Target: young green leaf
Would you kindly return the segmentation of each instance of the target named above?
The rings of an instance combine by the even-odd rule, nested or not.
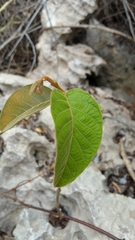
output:
[[[94,157],[95,156],[100,144],[102,136],[102,121],[101,108],[95,100],[87,93],[80,89],[73,89],[64,94],[64,93],[57,89],[53,89],[51,96],[51,110],[55,125],[56,133],[56,142],[57,152],[55,168],[54,185],[56,187],[61,187],[66,185],[75,180],[83,171]]]
[[[1,113],[0,118],[0,128],[1,132],[0,133],[2,133],[13,127],[16,123],[25,118],[33,114],[34,113],[43,109],[50,105],[50,95],[52,90],[49,88],[44,86],[43,89],[42,94],[39,95],[38,93],[34,92],[31,94],[29,94],[30,89],[32,85],[28,85],[19,89],[12,94],[7,101]]]

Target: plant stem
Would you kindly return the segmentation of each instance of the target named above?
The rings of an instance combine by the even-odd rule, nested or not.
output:
[[[126,240],[124,239],[120,239],[116,237],[108,232],[102,229],[91,224],[86,222],[70,216],[64,215],[65,218],[75,222],[77,222],[94,230],[105,235],[114,240]]]
[[[89,223],[86,222],[70,216],[68,216],[65,214],[64,213],[63,217],[72,221],[79,223],[88,227],[96,231],[105,235],[114,240],[126,240],[124,239],[120,239],[116,237],[108,232]],[[11,196],[5,193],[1,192],[0,193],[0,194],[8,198],[13,200],[13,201],[18,203],[28,208],[30,208],[45,212],[53,215],[56,216],[56,212],[54,212],[50,210],[39,207],[34,206],[29,204],[27,204],[19,200],[18,198],[14,197]],[[56,197],[56,199],[59,199],[60,189],[59,187],[57,190]],[[58,204],[58,201],[57,202]]]
[[[30,90],[29,94],[31,95],[34,91],[39,94],[42,94],[43,88],[43,82],[45,81],[49,81],[47,82],[51,83],[52,86],[58,89],[64,93],[65,94],[67,93],[61,88],[57,82],[57,81],[54,80],[47,76],[44,76],[34,82],[31,87]]]
[[[59,197],[61,189],[62,188],[57,188],[56,197],[56,206],[55,206],[58,213],[60,212],[59,207]]]
[[[40,81],[46,81],[50,82],[52,86],[60,90],[64,93],[66,93],[59,85],[57,82],[57,81],[54,80],[47,76],[44,76],[40,78]]]

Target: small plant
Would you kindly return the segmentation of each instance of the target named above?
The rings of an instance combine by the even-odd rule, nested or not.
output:
[[[59,209],[59,200],[60,188],[72,182],[80,175],[93,159],[96,154],[100,144],[102,136],[102,119],[101,108],[91,95],[80,89],[72,89],[66,92],[59,86],[57,82],[46,76],[44,76],[33,84],[25,86],[17,90],[10,96],[2,110],[0,117],[0,134],[1,134],[13,127],[16,123],[38,111],[43,109],[50,105],[51,107],[51,111],[55,126],[56,138],[56,157],[54,173],[54,182],[53,180],[54,187],[58,187],[56,194],[56,209],[52,211],[24,203],[17,198],[12,197],[6,193],[0,193],[16,202],[17,202],[27,207],[50,213],[51,218],[60,219],[58,220],[64,219],[65,223],[69,220],[77,222],[94,229],[101,233],[102,233],[115,240],[121,240],[111,234],[97,227],[85,222],[62,213]],[[49,81],[54,88],[53,90],[42,85],[44,81]],[[18,189],[18,186],[14,189]]]
[[[96,154],[100,144],[102,136],[102,119],[101,108],[95,100],[86,92],[80,89],[72,89],[66,92],[59,86],[57,82],[46,76],[38,80],[32,85],[28,85],[19,89],[10,96],[5,105],[1,113],[0,120],[0,128],[1,134],[14,126],[18,122],[34,113],[43,109],[50,105],[51,105],[51,111],[53,119],[55,124],[56,138],[56,159],[54,175],[54,187],[62,187],[70,183],[76,179],[84,170],[89,164]],[[56,88],[52,90],[50,88],[43,86],[43,81],[47,81]]]

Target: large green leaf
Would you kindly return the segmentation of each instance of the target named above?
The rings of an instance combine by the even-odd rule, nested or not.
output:
[[[56,143],[57,151],[55,168],[54,185],[56,187],[61,187],[67,185],[78,177],[88,165],[95,156],[100,144],[102,135],[102,121],[101,108],[93,98],[87,93],[80,89],[73,89],[64,94],[59,89],[53,89],[51,96],[51,110],[55,125],[56,133]]]
[[[5,104],[0,116],[0,127],[1,133],[2,133],[13,127],[16,123],[25,118],[31,115],[36,112],[41,110],[50,105],[50,95],[52,90],[51,89],[44,86],[42,94],[39,95],[38,93],[34,92],[30,95],[29,92],[32,85],[28,85],[19,89],[12,94],[7,101],[6,104]]]

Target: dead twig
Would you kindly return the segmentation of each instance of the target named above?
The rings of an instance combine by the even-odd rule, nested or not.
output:
[[[131,14],[132,17],[135,22],[135,17],[127,1],[128,0],[123,0],[123,6],[125,10],[126,15],[128,20],[130,31],[135,42],[135,35],[134,30],[131,19],[130,15]],[[130,14],[128,13],[130,12]]]
[[[77,28],[92,29],[97,29],[101,30],[114,34],[121,36],[125,38],[134,42],[135,42],[135,40],[133,38],[126,34],[122,32],[115,29],[109,28],[104,26],[98,25],[88,25],[83,24],[79,25],[75,25],[77,26],[73,25],[57,26],[53,26],[54,29],[55,28]],[[44,30],[51,30],[52,28],[52,27],[48,27],[44,28]]]
[[[135,16],[131,8],[130,7],[129,3],[126,1],[127,3],[127,8],[128,8],[131,15],[134,21],[135,21]]]
[[[8,190],[8,191],[5,192],[5,194],[6,194],[12,191],[16,191],[17,189],[18,188],[26,184],[31,182],[39,177],[45,176],[44,175],[44,173],[42,173],[37,176],[31,179],[25,180],[16,185],[17,186],[13,188]]]
[[[122,139],[121,137],[120,144],[120,153],[122,157],[127,169],[129,173],[129,174],[133,180],[134,182],[135,180],[135,174],[130,163],[130,160],[127,158],[124,146],[125,137],[123,137]]]
[[[32,71],[36,63],[37,56],[35,47],[30,37],[26,32],[25,35],[31,45],[32,50],[33,54],[33,60],[30,68],[29,71]]]
[[[24,30],[21,34],[21,35],[18,39],[9,53],[7,54],[6,59],[8,59],[14,51],[21,41],[25,34],[27,34],[27,32],[30,26],[35,18],[42,8],[43,7],[43,3],[39,5],[39,6],[34,13],[30,19]]]
[[[129,6],[135,9],[135,5],[134,5],[130,3],[128,3]],[[118,0],[121,2],[123,2],[123,0]]]
[[[116,188],[117,192],[117,193],[122,194],[122,192],[120,188],[116,182],[113,181],[111,182],[114,187]]]
[[[12,37],[10,37],[3,42],[4,43],[0,45],[0,50],[1,50],[14,39],[17,38],[22,28],[24,23],[20,24],[20,25],[16,31],[17,32],[13,32],[15,33],[10,36]]]

